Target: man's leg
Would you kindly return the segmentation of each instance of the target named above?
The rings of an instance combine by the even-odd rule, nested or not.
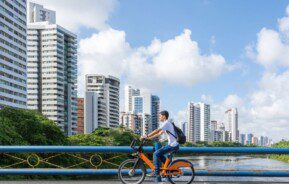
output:
[[[167,153],[171,152],[173,149],[173,147],[166,145],[168,146],[165,146],[158,150],[154,152],[153,157],[154,164],[155,168],[155,175],[160,175],[160,169],[162,162],[165,162],[166,158],[164,155]]]

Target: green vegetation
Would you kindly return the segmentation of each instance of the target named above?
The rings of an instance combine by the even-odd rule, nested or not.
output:
[[[67,145],[68,141],[66,137],[56,125],[53,121],[49,120],[42,115],[36,111],[28,110],[24,110],[9,108],[5,108],[0,111],[0,144],[3,145]]]
[[[54,122],[48,119],[38,112],[31,110],[25,110],[9,108],[8,107],[0,110],[0,145],[65,145],[110,146],[115,145],[120,146],[129,145],[134,138],[138,138],[139,137],[130,131],[123,128],[112,129],[104,128],[98,129],[91,134],[81,134],[67,137]],[[55,164],[54,166],[43,162],[36,166],[39,168],[53,168],[55,165],[67,167],[75,165],[73,168],[96,168],[88,162],[88,163],[76,165],[83,162],[82,158],[89,160],[92,158],[91,162],[95,165],[97,165],[99,156],[103,159],[103,163],[98,168],[117,168],[117,164],[128,158],[128,154],[121,154],[117,153],[113,154],[79,153],[59,155],[48,160],[49,162]],[[0,154],[0,167],[3,167],[14,164],[20,160],[14,159],[16,157],[26,160],[30,156],[34,156],[30,163],[37,162],[37,156],[42,159],[56,155],[52,153],[38,153],[34,155],[30,153],[14,153],[12,154]],[[85,176],[1,176],[0,179],[76,179],[85,177],[85,179],[94,179],[100,176],[93,176],[89,177]],[[12,166],[14,167],[25,168],[30,167],[26,162]],[[115,157],[114,160],[110,158]]]
[[[198,142],[194,144],[194,143],[187,142],[182,146],[189,147],[246,147],[240,143],[236,142],[218,142],[220,141],[212,142],[207,142],[201,141],[199,142]]]
[[[122,128],[113,129],[105,128],[97,128],[93,133],[89,134],[81,134],[70,136],[68,139],[71,145],[92,146],[121,146],[130,145],[130,144],[133,139],[136,139],[140,136],[135,135],[132,131]]]
[[[289,163],[289,155],[287,154],[272,154],[274,155],[270,155],[269,158],[270,158],[282,161]],[[280,142],[273,144],[272,147],[277,148],[289,148],[289,141],[280,141]]]

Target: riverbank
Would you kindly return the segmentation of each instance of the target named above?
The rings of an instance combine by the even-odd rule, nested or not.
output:
[[[270,155],[269,158],[285,162],[289,164],[289,155],[287,154],[278,154],[280,155],[273,154],[275,155]],[[289,148],[289,141],[282,141],[277,143],[276,143],[272,145],[272,147],[277,148]]]
[[[289,155],[270,155],[269,158],[281,161],[285,162],[289,164]]]

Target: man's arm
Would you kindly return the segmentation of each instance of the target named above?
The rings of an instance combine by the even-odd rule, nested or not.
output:
[[[160,133],[158,132],[162,130],[160,129],[155,129],[155,130],[148,134],[147,137],[150,137],[158,133]]]
[[[153,139],[158,137],[164,133],[165,132],[161,129],[156,129],[158,130],[157,133],[153,134],[155,135],[149,136],[148,135],[148,139]]]
[[[141,140],[146,139],[153,139],[157,137],[158,137],[164,133],[165,132],[161,129],[157,129],[155,130],[146,136],[143,136],[140,138]]]

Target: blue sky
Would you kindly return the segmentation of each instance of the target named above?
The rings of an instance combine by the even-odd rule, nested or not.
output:
[[[289,2],[284,0],[257,0],[253,1],[247,0],[232,1],[228,0],[176,0],[172,1],[158,0],[145,0],[141,1],[129,0],[101,0],[95,1],[85,0],[80,5],[77,1],[57,0],[35,0],[48,8],[56,10],[58,23],[63,26],[77,33],[79,44],[79,79],[82,80],[84,74],[94,71],[121,77],[122,89],[125,84],[131,83],[139,88],[146,87],[161,98],[162,108],[169,110],[174,118],[179,121],[186,121],[185,112],[188,101],[198,102],[203,101],[211,104],[212,118],[224,121],[224,109],[236,106],[239,110],[239,124],[242,134],[251,132],[258,136],[267,135],[275,140],[288,137],[275,133],[289,126],[289,116],[281,110],[286,108],[287,97],[280,93],[286,80],[288,68],[287,59],[276,57],[283,54],[288,46],[287,31],[287,19],[286,8]],[[162,70],[157,69],[156,63],[166,64],[161,59],[170,57],[167,51],[161,50],[166,47],[171,48],[179,43],[177,56],[186,58],[188,53],[182,53],[182,43],[189,45],[183,49],[191,49],[195,43],[200,51],[197,57],[204,63],[214,55],[220,56],[219,61],[213,60],[212,65],[217,63],[221,66],[215,70],[213,65],[210,74],[210,66],[204,69],[203,77],[199,78],[182,68],[179,72],[184,70],[190,84],[184,84],[180,81],[175,81],[167,76],[163,77],[155,73],[150,73],[149,68],[154,67],[154,71],[162,75]],[[147,70],[143,75],[139,75],[138,71],[142,72],[141,68],[134,69],[133,60],[139,60]],[[281,49],[274,48],[275,33],[281,37]],[[168,75],[177,76],[182,74],[177,74],[169,67]],[[157,40],[156,48],[151,53],[150,48],[153,44],[153,40]],[[83,85],[80,81],[79,88],[79,95],[82,95]],[[194,57],[189,56],[187,62],[196,62]],[[148,81],[138,81],[140,77],[147,76]],[[274,49],[273,55],[265,55]],[[284,25],[279,22],[284,17]],[[249,47],[251,52],[245,49]],[[166,69],[165,65],[160,65]],[[159,78],[154,80],[154,76]]]
[[[172,86],[157,92],[162,98],[162,106],[175,112],[186,107],[188,101],[199,101],[202,94],[210,95],[217,101],[221,101],[229,94],[235,93],[244,98],[247,92],[255,88],[262,72],[262,67],[254,63],[244,56],[245,52],[244,48],[248,44],[256,41],[256,35],[263,27],[272,28],[276,28],[276,20],[284,15],[285,9],[289,1],[266,1],[266,4],[263,0],[251,1],[247,0],[243,1],[216,1],[212,0],[186,1],[169,1],[162,0],[158,1],[150,0],[144,1],[121,1],[118,7],[111,17],[108,22],[114,29],[125,30],[127,40],[132,46],[137,47],[144,45],[149,45],[152,39],[156,37],[164,41],[176,36],[186,28],[190,29],[192,32],[191,38],[198,42],[202,52],[206,53],[215,52],[223,55],[229,63],[239,63],[244,65],[244,69],[229,72],[213,80],[206,82],[202,82],[192,87],[188,88],[176,87]],[[216,43],[213,46],[210,39],[215,36]]]

